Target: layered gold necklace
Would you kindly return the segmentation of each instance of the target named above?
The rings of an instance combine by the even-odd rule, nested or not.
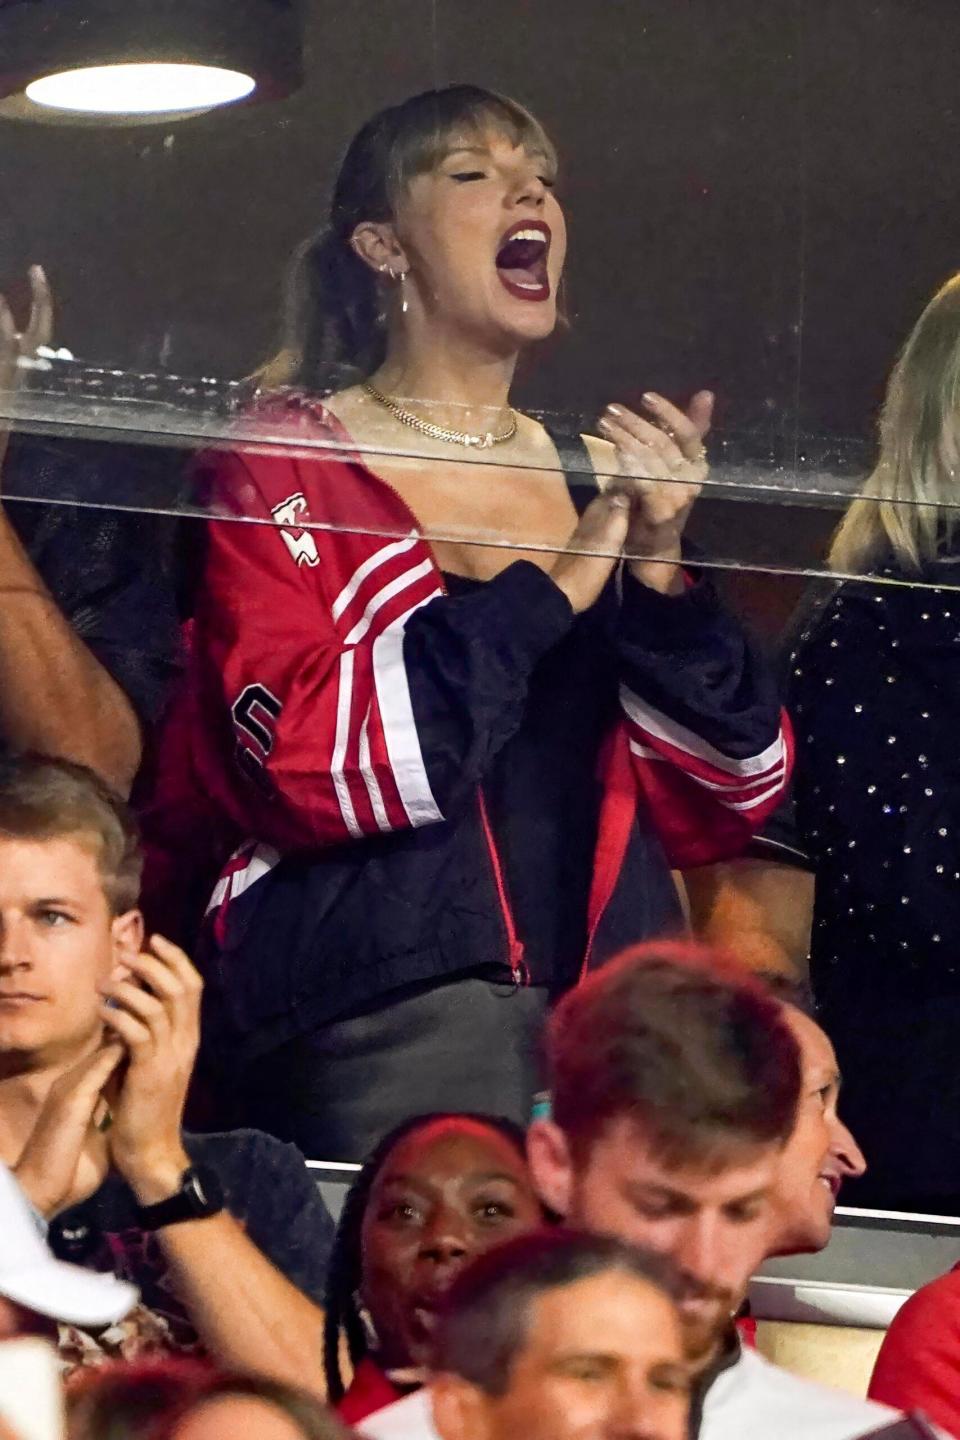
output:
[[[384,407],[401,423],[432,439],[471,448],[487,449],[510,440],[516,435],[518,427],[516,412],[512,410],[510,422],[506,429],[499,433],[489,432],[479,434],[445,428],[424,420],[406,408],[393,398],[384,394],[367,381],[360,386],[365,394]]]

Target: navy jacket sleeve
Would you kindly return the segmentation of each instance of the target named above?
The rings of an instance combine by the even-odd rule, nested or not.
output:
[[[781,712],[775,679],[705,577],[691,578],[684,595],[665,596],[641,584],[625,569],[618,641],[621,670],[620,698],[638,785],[672,865],[681,868],[708,863],[742,853],[750,838],[779,804],[788,779],[790,763],[790,728]]]
[[[483,776],[493,759],[522,723],[530,675],[537,663],[569,630],[574,615],[565,596],[546,574],[531,562],[517,561],[488,582],[464,595],[444,597],[423,607],[407,624],[404,639],[404,658],[416,723],[431,788],[444,812],[470,793]]]

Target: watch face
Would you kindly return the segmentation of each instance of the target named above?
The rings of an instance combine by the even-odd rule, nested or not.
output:
[[[202,1180],[195,1169],[191,1174],[185,1188],[191,1197],[201,1209],[206,1209],[209,1203],[207,1196],[204,1190]]]
[[[181,1192],[192,1212],[197,1216],[202,1217],[216,1213],[223,1208],[224,1198],[222,1187],[216,1171],[202,1166],[197,1166],[190,1169],[184,1177]]]

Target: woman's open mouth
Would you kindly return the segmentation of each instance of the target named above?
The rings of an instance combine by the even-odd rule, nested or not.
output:
[[[551,235],[549,226],[543,221],[521,221],[510,228],[502,238],[495,260],[498,276],[505,289],[517,299],[539,302],[547,300],[551,294],[547,266]]]

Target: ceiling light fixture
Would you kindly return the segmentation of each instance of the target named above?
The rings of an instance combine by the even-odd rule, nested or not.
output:
[[[64,124],[140,124],[197,115],[219,106],[281,98],[295,91],[302,81],[302,0],[81,0],[0,0],[0,117]]]

